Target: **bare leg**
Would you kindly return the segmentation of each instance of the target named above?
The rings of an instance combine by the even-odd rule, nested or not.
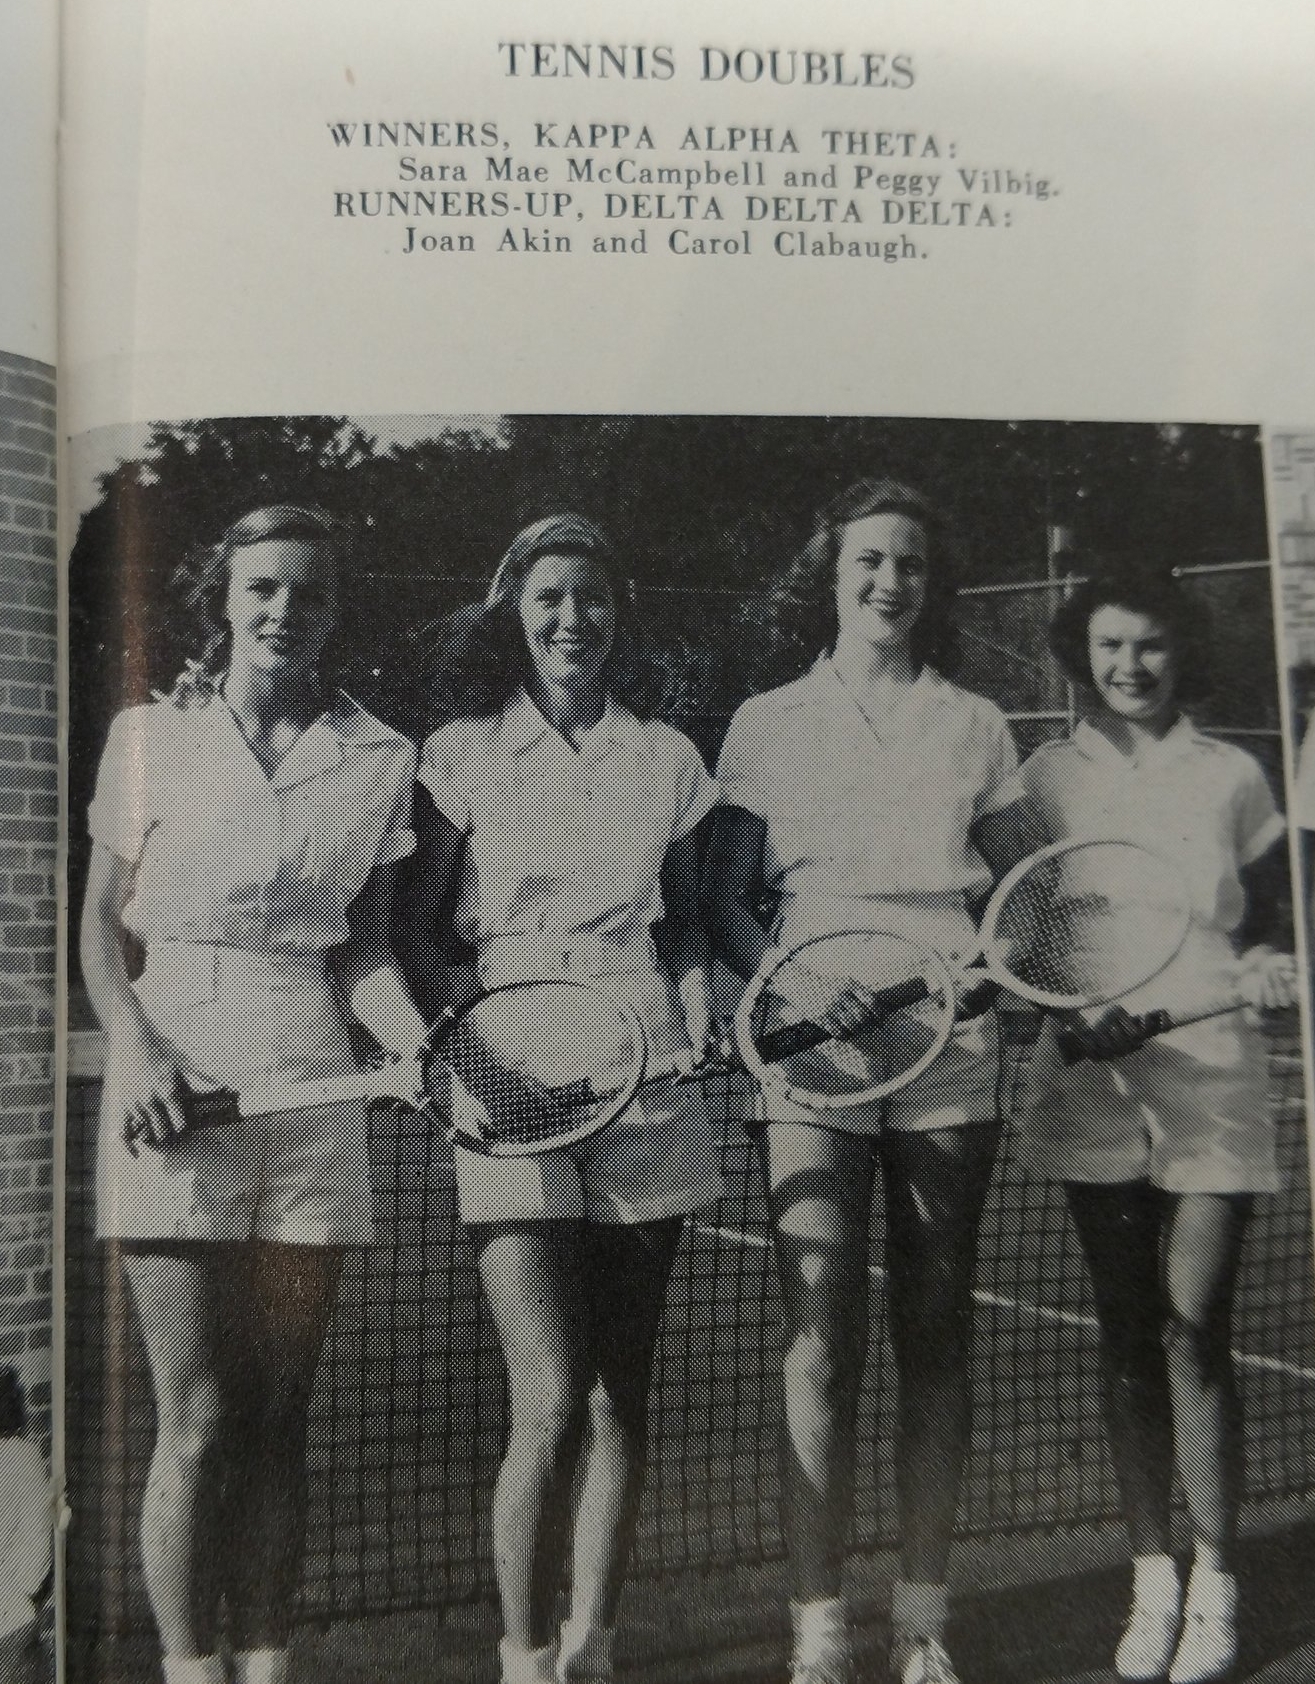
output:
[[[576,1514],[571,1615],[573,1625],[607,1628],[613,1625],[632,1544],[647,1468],[647,1429],[649,1389],[667,1285],[684,1224],[678,1219],[632,1226],[589,1224],[582,1242],[582,1289],[588,1335],[585,1356],[595,1375],[589,1401],[589,1438]]]
[[[238,1650],[286,1647],[304,1556],[307,1500],[307,1424],[312,1385],[336,1297],[343,1256],[338,1248],[253,1242],[240,1248],[240,1266],[226,1285],[223,1307],[226,1389],[228,1394],[225,1568],[231,1639]]]
[[[943,1584],[971,1430],[970,1361],[978,1226],[991,1178],[999,1137],[998,1125],[991,1123],[926,1131],[887,1131],[880,1143],[887,1222],[885,1254],[892,1342],[899,1374],[895,1472],[902,1527],[902,1568],[907,1581]]]
[[[852,1511],[856,1412],[868,1341],[869,1272],[867,1242],[876,1151],[872,1140],[800,1124],[767,1124],[762,1149],[781,1290],[784,1325],[785,1421],[781,1447],[783,1523],[790,1555],[793,1595],[802,1604],[839,1595],[844,1550]]]
[[[1163,1343],[1165,1305],[1160,1285],[1161,1234],[1166,1212],[1166,1195],[1144,1182],[1105,1185],[1067,1183],[1067,1197],[1089,1267],[1100,1329],[1106,1416],[1113,1458],[1134,1553],[1139,1556],[1167,1554],[1171,1546],[1171,1506],[1174,1459],[1173,1418]]]
[[[1243,1195],[1187,1194],[1173,1198],[1164,1228],[1162,1259],[1163,1289],[1169,1312],[1165,1341],[1178,1467],[1194,1529],[1198,1557],[1219,1571],[1230,1572],[1245,1468],[1240,1403],[1230,1345],[1232,1300],[1251,1201]]]
[[[165,1655],[181,1659],[211,1654],[214,1650],[217,1591],[213,1534],[218,1524],[223,1445],[223,1397],[217,1369],[216,1293],[225,1270],[232,1267],[234,1248],[197,1244],[155,1250],[133,1249],[123,1259],[147,1350],[157,1412],[157,1431],[143,1502],[141,1540],[144,1577]]]
[[[581,1355],[579,1255],[580,1227],[576,1223],[546,1222],[490,1226],[479,1235],[479,1270],[502,1345],[508,1375],[510,1414],[509,1439],[494,1494],[493,1522],[495,1563],[507,1641],[520,1650],[537,1650],[549,1644],[555,1630],[554,1603],[569,1548],[572,1482],[586,1425],[588,1380]]]

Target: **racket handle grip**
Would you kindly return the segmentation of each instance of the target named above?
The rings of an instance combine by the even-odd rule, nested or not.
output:
[[[226,1126],[240,1120],[239,1098],[238,1093],[223,1087],[217,1089],[201,1091],[188,1088],[183,1100],[184,1114],[191,1128],[198,1129]]]
[[[781,1027],[764,1035],[758,1043],[758,1051],[764,1062],[778,1062],[794,1054],[836,1039],[848,1039],[868,1024],[877,1021],[877,1013],[863,1023],[841,1035],[808,1021]],[[882,1014],[892,1012],[927,998],[932,991],[924,977],[918,977],[877,991],[876,998]]]
[[[1184,1024],[1201,1020],[1236,1008],[1236,1001],[1228,1004],[1214,1003],[1209,1008],[1177,1017],[1164,1009],[1155,1009],[1140,1015],[1138,1019],[1144,1039],[1154,1038]],[[1087,1056],[1081,1032],[1071,1027],[1062,1027],[1056,1031],[1056,1041],[1065,1065],[1071,1066],[1084,1060]]]

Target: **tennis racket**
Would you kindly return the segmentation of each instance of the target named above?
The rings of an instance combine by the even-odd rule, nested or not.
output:
[[[641,1020],[626,1003],[588,981],[554,979],[498,986],[459,1009],[444,1014],[431,1029],[421,1058],[319,1078],[272,1078],[240,1089],[188,1090],[184,1104],[190,1125],[197,1129],[220,1127],[238,1119],[360,1100],[393,1099],[416,1107],[435,1105],[447,1111],[447,1072],[453,1072],[476,1104],[457,1104],[450,1131],[455,1141],[491,1156],[533,1156],[586,1140],[619,1118],[642,1089],[670,1081],[694,1081],[745,1067],[734,1054],[695,1065],[692,1057],[653,1062]],[[829,1036],[810,1021],[765,1026],[753,1054],[762,1065],[793,1057]],[[907,975],[914,964],[937,964],[935,957],[893,937],[900,957],[881,973],[885,980]],[[134,1151],[143,1131],[128,1128],[124,1138]]]
[[[1177,867],[1153,851],[1122,841],[1088,840],[1050,844],[1021,860],[998,884],[985,909],[976,947],[951,970],[943,958],[888,933],[850,931],[769,954],[743,999],[736,1020],[736,1045],[745,1064],[759,1081],[816,1110],[840,1108],[879,1099],[914,1081],[940,1055],[952,1032],[960,989],[988,979],[1031,1003],[1052,1009],[1075,1009],[1109,1002],[1149,981],[1170,963],[1183,944],[1191,918],[1187,885]],[[870,1007],[871,1021],[841,1033],[828,1028],[838,996]],[[797,1039],[789,1055],[763,1059],[763,1039],[787,1027]]]
[[[876,1102],[912,1082],[935,1061],[949,1040],[955,1023],[956,987],[949,966],[936,950],[890,931],[855,928],[812,938],[792,947],[770,949],[743,994],[734,1021],[734,1048],[743,1066],[764,1088],[819,1113]],[[863,1001],[862,1009],[847,1027],[822,1026],[839,992]]]
[[[431,1028],[420,1057],[318,1078],[272,1077],[235,1090],[188,1091],[184,1109],[193,1129],[219,1127],[239,1119],[361,1100],[395,1100],[419,1108],[438,1104],[447,1109],[447,1072],[453,1073],[477,1104],[457,1106],[452,1136],[494,1156],[529,1156],[566,1146],[597,1133],[626,1109],[643,1083],[670,1080],[689,1066],[649,1069],[648,1042],[640,1019],[628,1005],[589,983],[554,979],[497,986],[460,1008],[445,1012]],[[124,1133],[131,1149],[140,1135]]]
[[[1133,1016],[1142,1039],[1153,1039],[1175,1029],[1252,1007],[1253,1002],[1235,989],[1182,1009],[1155,1008]],[[1090,1057],[1081,1028],[1065,1024],[1056,1030],[1056,1043],[1065,1063],[1071,1066]]]

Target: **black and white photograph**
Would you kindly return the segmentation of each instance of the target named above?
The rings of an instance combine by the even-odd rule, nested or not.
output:
[[[368,1684],[1060,1684],[1314,1677],[1315,1355],[1301,919],[1275,601],[1285,570],[1255,424],[796,415],[405,413],[160,420],[82,432],[69,447],[68,1032],[64,1236],[67,1676],[93,1684]]]

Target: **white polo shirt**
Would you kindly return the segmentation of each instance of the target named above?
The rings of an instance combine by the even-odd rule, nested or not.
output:
[[[1262,856],[1284,832],[1284,823],[1259,764],[1243,750],[1202,733],[1183,715],[1159,741],[1147,741],[1136,755],[1126,755],[1101,731],[1084,720],[1071,740],[1041,745],[999,799],[1022,795],[1034,806],[1051,838],[1116,838],[1141,844],[1174,860],[1187,878],[1195,920],[1204,926],[1229,935],[1239,926],[1246,908],[1240,870]]]
[[[404,858],[416,846],[411,824],[416,751],[409,741],[343,695],[308,727],[271,777],[265,772],[221,697],[201,697],[180,708],[166,701],[128,709],[113,721],[87,820],[92,838],[137,867],[132,897],[123,920],[148,946],[161,942],[207,943],[250,949],[326,950],[349,939],[346,914],[376,867]]]
[[[659,720],[642,721],[609,700],[601,719],[572,747],[521,690],[499,715],[451,721],[432,734],[423,746],[419,776],[442,815],[466,836],[454,922],[457,933],[479,951],[483,980],[567,971],[586,975],[649,967],[652,962],[650,928],[664,915],[659,877],[670,846],[697,826],[715,803],[715,788],[692,741]]]
[[[800,680],[745,701],[731,722],[716,771],[723,801],[765,821],[764,886],[780,898],[786,934],[872,923],[858,903],[907,901],[915,914],[944,914],[969,933],[964,897],[989,889],[991,873],[967,834],[1017,770],[1017,755],[1006,718],[994,703],[951,684],[926,666],[893,711],[870,721],[825,655]],[[881,909],[882,922],[889,921],[890,904]]]

